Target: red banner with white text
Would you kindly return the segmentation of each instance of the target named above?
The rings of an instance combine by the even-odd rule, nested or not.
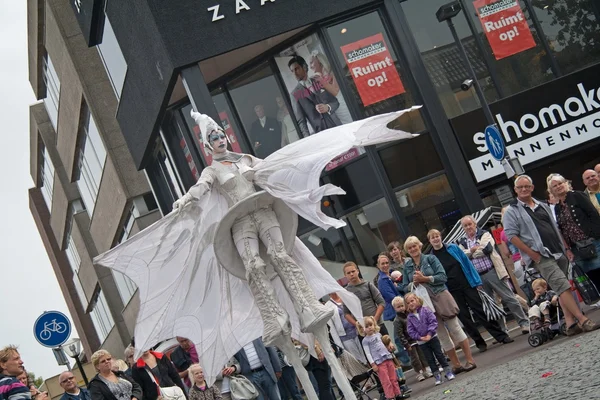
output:
[[[393,59],[387,47],[382,34],[380,33],[341,47],[343,54],[364,106],[367,106],[406,92],[395,66]]]
[[[527,21],[519,4],[518,0],[476,0],[473,4],[496,59],[499,60],[518,53],[536,46]]]

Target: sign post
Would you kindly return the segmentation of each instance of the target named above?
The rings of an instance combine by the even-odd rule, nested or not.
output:
[[[68,340],[71,332],[71,324],[68,318],[63,313],[56,311],[50,311],[48,312],[44,312],[36,321],[34,325],[34,335],[37,341],[43,346],[53,348],[60,346]]]

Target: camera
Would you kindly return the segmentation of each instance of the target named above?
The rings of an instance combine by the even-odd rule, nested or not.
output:
[[[461,89],[464,91],[466,91],[470,89],[472,87],[473,83],[473,79],[466,79],[461,85]]]

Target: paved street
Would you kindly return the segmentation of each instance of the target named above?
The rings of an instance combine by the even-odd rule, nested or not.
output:
[[[536,348],[532,348],[527,342],[527,335],[521,335],[517,330],[511,333],[516,342],[508,345],[489,345],[489,350],[481,355],[476,349],[474,354],[479,368],[471,372],[461,374],[452,382],[446,382],[435,388],[432,379],[417,383],[412,372],[408,374],[409,384],[413,390],[412,398],[421,400],[486,399],[508,400],[515,399],[558,399],[567,397],[574,399],[600,399],[600,375],[597,369],[600,364],[600,331],[580,335],[570,338],[560,336]],[[595,321],[600,320],[600,311],[587,313]]]

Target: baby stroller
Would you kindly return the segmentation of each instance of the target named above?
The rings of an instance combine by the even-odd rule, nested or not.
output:
[[[554,313],[551,312],[549,324],[543,324],[539,322],[537,323],[533,323],[530,318],[530,333],[528,339],[529,346],[537,347],[551,340],[556,336],[560,334],[566,336],[566,324],[559,305],[558,305],[553,308],[557,311]],[[542,318],[544,317],[542,313]]]

